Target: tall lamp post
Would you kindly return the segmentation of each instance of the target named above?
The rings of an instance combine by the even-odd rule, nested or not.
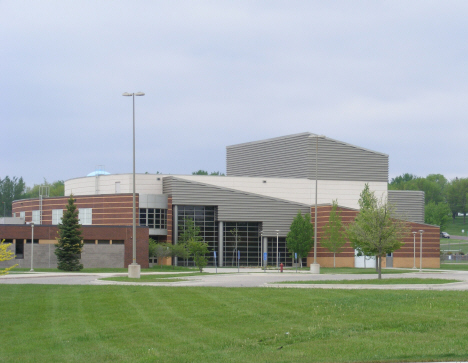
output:
[[[310,267],[310,272],[315,274],[319,274],[320,272],[320,266],[317,262],[317,215],[318,193],[318,144],[319,138],[324,136],[322,136],[316,135],[316,142],[315,165],[315,209],[314,220],[315,218],[314,225],[314,261],[312,265]]]
[[[33,254],[34,247],[33,249],[34,243],[34,222],[32,222],[30,223],[31,227],[31,267],[30,272],[34,272],[33,265],[33,259],[34,253]]]
[[[420,267],[419,271],[422,272],[422,237],[424,230],[419,230],[420,236]]]
[[[279,230],[276,230],[277,242],[277,269],[279,269]]]
[[[414,248],[413,269],[416,269],[415,256],[416,247],[415,242],[416,244],[415,239],[417,232],[415,231],[411,232],[413,233],[414,241]]]
[[[135,180],[135,96],[142,96],[146,95],[142,92],[132,93],[128,93],[126,92],[121,95],[126,96],[131,96],[133,99],[133,217],[132,241],[133,255],[132,264],[129,264],[128,269],[128,278],[140,278],[140,265],[136,261],[136,203]]]

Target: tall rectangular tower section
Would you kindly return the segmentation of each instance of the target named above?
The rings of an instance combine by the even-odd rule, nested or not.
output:
[[[317,156],[317,180],[357,181],[374,182],[388,182],[388,155],[325,137],[309,133],[301,133],[292,135],[228,146],[226,160],[228,176],[287,178],[299,178],[316,179],[316,158]]]

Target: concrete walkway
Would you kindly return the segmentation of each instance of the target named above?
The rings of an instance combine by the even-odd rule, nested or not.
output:
[[[0,284],[54,284],[77,285],[115,285],[172,286],[176,287],[185,286],[236,287],[316,288],[339,289],[387,289],[410,290],[455,290],[468,291],[468,271],[443,271],[425,270],[421,273],[417,271],[409,273],[384,274],[382,279],[393,278],[406,278],[410,277],[421,278],[432,278],[455,279],[462,282],[433,285],[383,285],[327,284],[275,284],[276,282],[289,281],[349,280],[368,279],[375,279],[377,275],[359,274],[323,274],[317,275],[311,274],[307,271],[302,271],[298,273],[291,271],[280,273],[275,270],[269,270],[265,273],[260,269],[241,269],[239,274],[236,269],[218,269],[217,275],[214,268],[208,268],[204,270],[210,274],[199,276],[184,276],[183,272],[148,273],[154,275],[178,274],[186,280],[170,283],[131,283],[101,280],[103,277],[126,276],[126,273],[97,273],[93,274],[83,273],[37,273],[11,274],[0,277]]]

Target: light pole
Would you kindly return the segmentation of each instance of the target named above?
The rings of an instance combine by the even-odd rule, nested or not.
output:
[[[279,271],[279,230],[276,230],[277,242],[277,268]]]
[[[422,236],[424,231],[423,230],[419,230],[420,236],[420,272],[422,272]]]
[[[142,96],[146,95],[142,92],[132,93],[128,93],[126,92],[121,95],[126,96],[132,96],[133,100],[133,217],[132,242],[133,256],[132,263],[128,267],[128,278],[140,278],[140,265],[137,264],[136,259],[136,203],[135,180],[135,96]]]
[[[33,258],[34,252],[33,254],[34,238],[34,222],[32,222],[30,223],[31,227],[31,267],[30,272],[34,272],[33,265]]]
[[[319,137],[324,137],[322,136],[316,135],[316,142],[315,175],[315,211],[314,220],[315,218],[314,225],[314,261],[312,266],[311,264],[311,273],[316,273],[316,274],[320,273],[320,266],[317,262],[317,215],[318,193],[318,143]]]
[[[415,245],[416,241],[415,243],[415,237],[417,232],[415,231],[411,232],[413,233],[414,241],[414,256],[413,261],[414,259],[413,264],[413,269],[416,269],[415,258],[415,253],[416,249]]]

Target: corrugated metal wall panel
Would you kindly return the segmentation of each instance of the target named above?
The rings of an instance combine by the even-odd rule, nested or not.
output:
[[[239,221],[262,222],[265,236],[276,236],[276,230],[280,230],[279,236],[286,236],[293,219],[299,210],[303,213],[309,213],[309,208],[307,205],[289,202],[278,199],[260,196],[259,195],[218,187],[181,179],[174,177],[165,177],[163,182],[164,188],[164,192],[172,195],[172,201],[173,205],[193,205],[218,206],[218,220],[228,222]]]
[[[388,200],[395,208],[396,215],[401,219],[417,223],[424,223],[424,215],[425,197],[423,191],[414,191],[388,190]]]
[[[304,178],[315,179],[315,173],[316,145],[317,139],[314,134],[308,133],[298,134],[260,141],[230,146],[227,147],[227,176],[277,177]],[[328,138],[318,138],[318,179],[323,180],[377,181],[388,182],[388,155],[368,150]]]

